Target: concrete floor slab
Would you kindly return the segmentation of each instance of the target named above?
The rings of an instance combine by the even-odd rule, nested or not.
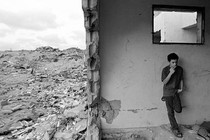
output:
[[[181,130],[183,134],[183,138],[178,138],[174,136],[170,129],[170,125],[166,124],[168,125],[163,125],[156,127],[143,128],[125,129],[115,129],[103,130],[102,139],[103,140],[206,140],[197,134],[194,130],[191,129],[191,126],[183,126],[185,125],[180,126],[180,130]]]

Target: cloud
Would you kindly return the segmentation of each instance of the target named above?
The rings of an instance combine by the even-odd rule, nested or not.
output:
[[[72,34],[70,35],[72,39],[79,40],[84,40],[85,36],[85,30],[76,30],[72,31]]]
[[[6,25],[2,23],[0,23],[0,37],[4,37],[8,34],[12,32],[11,28],[10,28]]]
[[[47,43],[44,45],[47,45],[52,46],[53,44],[53,46],[56,45],[55,47],[57,47],[57,45],[65,44],[67,43],[65,39],[60,37],[56,34],[51,34],[43,36],[38,36],[37,39],[39,39],[43,41],[43,43]]]
[[[36,40],[28,38],[20,38],[18,39],[10,42],[6,41],[0,41],[0,51],[3,50],[23,50],[21,49],[28,50],[34,50],[36,48],[41,46],[41,44],[38,44],[40,43],[36,41]]]
[[[55,0],[17,0],[0,0],[0,50],[11,49],[15,50],[22,49],[34,49],[37,47],[48,45],[46,46],[58,47],[61,49],[65,49],[71,47],[78,47],[85,48],[85,36],[84,19],[81,2],[80,0],[61,0],[63,1]]]
[[[29,50],[34,50],[36,48],[41,46],[40,42],[39,42],[33,38],[20,38],[16,40],[15,44],[18,44],[20,48],[21,47],[22,49]],[[16,46],[15,49],[18,49]]]
[[[0,41],[0,50],[16,50],[14,49],[21,47],[19,45],[12,42],[8,42]]]
[[[45,30],[49,28],[56,28],[57,26],[56,20],[56,16],[53,14],[49,12],[43,11],[29,11],[15,12],[9,12],[4,10],[0,10],[0,23],[3,23],[12,28],[17,29],[21,29],[38,30]]]
[[[69,14],[68,18],[71,20],[77,20],[75,21],[81,20],[80,14],[78,13],[72,13],[74,12],[70,13]]]

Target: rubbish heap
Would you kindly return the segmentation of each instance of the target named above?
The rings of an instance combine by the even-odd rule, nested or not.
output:
[[[62,51],[49,46],[45,46],[29,51],[25,50],[0,52],[0,128],[0,140],[14,139],[25,140],[80,140],[85,139],[86,135],[87,121],[87,92],[86,88],[87,80],[87,68],[84,59],[84,51],[77,48],[70,48]]]

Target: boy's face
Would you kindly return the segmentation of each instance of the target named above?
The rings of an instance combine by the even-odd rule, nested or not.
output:
[[[174,69],[176,68],[178,61],[177,59],[172,59],[169,63],[170,67]]]

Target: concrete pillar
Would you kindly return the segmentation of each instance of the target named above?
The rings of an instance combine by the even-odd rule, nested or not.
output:
[[[87,135],[86,139],[89,140],[99,140],[101,131],[100,130],[101,127],[97,101],[98,100],[99,102],[100,98],[100,93],[99,95],[100,87],[100,75],[99,70],[100,68],[99,49],[99,15],[98,10],[99,12],[99,7],[98,0],[82,0],[82,7],[84,14],[84,24],[86,31],[86,60],[88,67],[88,89],[87,87],[88,93],[88,103],[89,107],[88,112],[88,120]]]

